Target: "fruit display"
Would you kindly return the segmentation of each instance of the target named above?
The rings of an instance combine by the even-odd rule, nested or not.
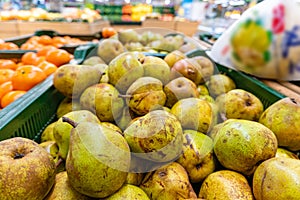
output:
[[[65,96],[56,111],[57,119],[45,128],[41,135],[41,141],[39,145],[56,166],[57,171],[51,174],[51,183],[48,188],[25,188],[28,195],[30,190],[34,191],[35,199],[111,199],[151,199],[155,200],[182,199],[232,199],[236,200],[273,199],[300,199],[299,182],[300,176],[297,140],[300,124],[298,113],[300,102],[286,98],[267,106],[254,94],[241,88],[228,74],[219,72],[214,62],[203,56],[189,56],[181,47],[187,43],[184,37],[179,40],[179,35],[165,36],[174,38],[168,40],[181,43],[165,45],[164,56],[136,50],[129,51],[125,44],[142,40],[136,38],[137,34],[131,30],[126,32],[127,36],[117,34],[110,38],[102,40],[82,63],[70,63],[61,65],[53,74],[53,87]],[[21,194],[8,189],[5,195],[12,197],[6,199],[16,199]],[[21,163],[27,161],[15,153],[14,161]],[[25,187],[19,183],[10,183],[10,187]],[[5,147],[2,143],[9,142],[11,138],[0,142],[0,149]]]
[[[52,13],[40,8],[32,8],[29,10],[8,10],[6,11],[4,10],[0,12],[0,21],[16,20],[31,21],[66,21],[70,22],[74,21],[95,22],[93,21],[97,20],[101,19],[101,15],[96,11],[88,8],[80,9],[73,9],[72,12],[58,13]]]

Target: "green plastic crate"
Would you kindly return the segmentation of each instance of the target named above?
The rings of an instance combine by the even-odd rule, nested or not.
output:
[[[237,88],[243,89],[250,92],[259,98],[262,102],[265,108],[269,107],[272,104],[280,99],[281,99],[287,96],[280,93],[269,87],[262,82],[255,78],[242,72],[233,70],[223,66],[216,63],[216,71],[218,71],[221,73],[228,75],[236,84]],[[187,52],[187,57],[204,56],[209,58],[205,51],[201,50],[196,50],[188,53]]]
[[[69,36],[73,38],[77,38],[84,41],[91,41],[95,39],[99,40],[102,39],[102,33],[101,31],[94,34],[89,35],[85,35],[65,34],[61,34],[55,31],[51,30],[38,30],[33,34],[25,35],[11,38],[4,40],[7,42],[11,42],[19,46],[19,47],[23,44],[29,39],[33,36],[38,36],[47,35],[51,37],[59,36],[63,37],[65,36]],[[15,58],[21,58],[21,57],[25,52],[30,51],[35,51],[33,50],[5,50],[0,51],[0,58],[3,59],[8,59],[13,58],[12,55]],[[74,53],[76,48],[80,46],[81,45],[65,45],[59,48],[67,51],[72,54]]]
[[[40,142],[40,136],[45,127],[51,123],[56,120],[56,110],[59,104],[62,100],[65,97],[55,89],[53,85],[53,74],[46,79],[46,80],[39,84],[34,87],[25,94],[15,101],[0,111],[0,141],[6,139],[19,136],[28,138]]]
[[[52,82],[53,76],[49,76],[45,81],[33,88],[24,95],[8,106],[0,112],[0,140],[2,140],[13,137],[20,136],[32,139],[38,142],[40,141],[40,136],[45,127],[56,120],[56,110],[60,102],[63,100],[64,96],[55,89]],[[231,77],[235,81],[238,88],[244,89],[252,93],[262,100],[265,108],[285,96],[270,88],[258,80],[241,72],[235,71],[232,70],[220,65],[216,65],[219,72],[224,73]],[[77,48],[74,55],[75,57],[74,62],[80,63],[85,59],[96,54],[97,45],[93,45],[89,47],[85,46]],[[198,50],[187,54],[188,58],[199,55],[206,55],[204,51]]]

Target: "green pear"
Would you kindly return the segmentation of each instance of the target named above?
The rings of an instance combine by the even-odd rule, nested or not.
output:
[[[163,36],[161,34],[153,32],[154,31],[145,31],[141,34],[140,41],[143,45],[147,45],[148,44],[151,42],[163,39]]]
[[[178,50],[184,43],[184,37],[180,35],[175,35],[177,36],[167,36],[160,40],[160,43],[158,47],[158,50],[162,50],[167,52],[171,52],[175,50]]]
[[[43,148],[52,156],[55,163],[57,163],[59,159],[58,153],[59,153],[58,145],[57,145],[55,141],[44,141],[46,142],[41,142],[39,145]]]
[[[228,76],[224,74],[215,74],[211,76],[210,77],[206,82],[207,87],[211,96],[215,97],[222,94],[226,93],[231,90],[234,89],[236,89],[236,85],[234,81]]]
[[[125,50],[132,51],[143,51],[144,47],[140,42],[130,42],[128,43],[127,43],[123,46],[127,49]]]
[[[199,95],[210,95],[210,94],[206,85],[204,84],[199,84],[197,87],[197,89],[199,93]]]
[[[102,41],[98,44],[97,53],[97,55],[106,63],[104,64],[109,64],[113,59],[124,52],[125,52],[125,49],[123,45],[119,40],[111,38],[107,38],[107,39],[100,40]]]
[[[183,137],[182,128],[180,123],[178,119],[173,115],[166,111],[162,110],[154,110],[139,118],[134,121],[126,128],[124,132],[124,136],[130,147],[133,154],[144,159],[153,161],[158,162],[168,162],[176,159],[182,150],[182,143]]]
[[[66,170],[68,174],[69,181],[72,187],[79,192],[90,197],[99,198],[104,198],[113,194],[122,187],[126,180],[130,162],[130,149],[123,136],[117,132],[98,123],[90,122],[73,123],[70,119],[64,117],[64,121],[66,121],[74,126],[71,131],[69,152],[66,161]]]
[[[118,32],[118,38],[121,43],[124,44],[132,42],[139,42],[140,38],[139,35],[135,30],[131,29],[124,29],[126,30],[122,30]]]
[[[98,56],[92,56],[84,60],[82,64],[85,65],[93,65],[91,66],[98,64],[105,64],[105,62]]]
[[[171,69],[170,78],[171,80],[182,76],[187,78],[193,81],[196,85],[204,83],[204,80],[202,76],[201,69],[201,65],[197,64],[199,63],[197,62],[191,58],[183,58],[185,59],[181,59],[175,63]]]
[[[128,106],[132,111],[138,115],[142,115],[146,114],[154,107],[158,106],[162,106],[165,104],[166,100],[166,96],[163,90],[163,85],[161,81],[155,78],[151,77],[143,77],[136,79],[128,89],[125,96],[122,97],[126,97],[126,102]]]
[[[293,99],[286,97],[276,102],[267,108],[260,117],[259,122],[272,130],[275,134],[278,140],[279,146],[286,148],[292,151],[296,151],[300,150],[300,103]]]
[[[101,69],[97,66],[79,65],[66,64],[61,66],[54,72],[53,79],[53,84],[55,88],[65,96],[74,99],[79,98],[82,92],[88,87],[99,82],[100,78],[101,80],[102,73]]]
[[[219,161],[225,168],[237,171],[245,175],[249,175],[253,174],[258,165],[263,161],[271,158],[275,156],[277,148],[277,140],[275,134],[269,129],[263,125],[257,122],[253,121],[237,119],[232,119],[224,124],[218,131],[214,139],[214,152],[216,156]]]
[[[109,83],[108,69],[108,65],[102,65],[101,63],[102,68],[103,66],[102,76],[99,82],[100,83]],[[98,65],[100,65],[99,63]]]
[[[107,198],[104,199],[106,200],[150,200],[150,199],[147,195],[142,189],[137,186],[129,184],[124,184],[126,185],[123,185],[121,189],[120,189],[115,193]]]
[[[300,179],[300,160],[289,158],[282,157],[280,158],[272,158],[265,161],[258,166],[253,176],[253,193],[256,199],[257,200],[275,200],[283,199],[296,200],[300,199],[300,189],[299,191],[300,185],[299,181]]]
[[[51,141],[55,141],[55,139],[53,135],[53,130],[56,122],[53,122],[47,126],[46,127],[43,131],[41,135],[41,141],[39,142],[43,143],[41,142]]]
[[[137,173],[129,172],[127,176],[126,181],[125,183],[138,186],[140,185],[144,177],[144,173]]]
[[[264,110],[264,108],[263,104],[260,99],[253,94],[249,92],[242,89],[233,89],[223,95],[220,95],[220,96],[216,98],[216,103],[217,103],[220,114],[221,115],[223,115],[225,119],[243,119],[255,121],[258,121],[260,117]]]
[[[184,77],[179,77],[172,80],[167,84],[164,87],[164,91],[166,95],[167,99],[165,105],[170,108],[175,104],[178,100],[191,97],[198,97],[199,95],[196,84],[192,81]]]
[[[52,189],[45,199],[46,200],[91,200],[93,199],[78,192],[74,189],[72,187],[69,182],[67,173],[66,171],[62,171],[64,172],[57,173],[55,177],[55,183]]]
[[[121,129],[116,125],[112,123],[108,122],[101,122],[101,126],[102,125],[113,130],[114,130],[122,135],[123,135],[123,133]]]
[[[112,85],[108,83],[99,83],[86,88],[80,97],[80,104],[82,108],[90,111],[96,114],[100,121],[103,122],[114,122],[114,120],[120,116],[124,103],[123,99],[118,97],[119,93],[117,89]]]
[[[178,118],[184,130],[185,129],[189,129],[196,130],[203,133],[207,133],[210,129],[212,126],[213,118],[214,118],[212,109],[210,104],[206,101],[202,100],[198,98],[186,98],[180,100],[176,103],[172,107],[170,112]]]
[[[115,122],[120,129],[124,131],[128,126],[130,123],[135,117],[135,115],[132,110],[130,110],[128,106],[124,106],[120,117],[117,119],[115,119]]]
[[[169,53],[164,57],[164,61],[167,63],[170,68],[172,68],[175,63],[180,60],[186,58],[186,55],[183,53],[177,50],[175,50]]]
[[[200,66],[200,71],[202,79],[201,78],[200,82],[203,83],[210,79],[211,76],[213,75],[215,66],[214,67],[214,63],[208,58],[204,56],[194,56],[196,57],[192,57],[191,59]]]
[[[69,124],[65,122],[63,122],[63,117],[67,117],[79,123],[80,122],[86,121],[100,123],[100,120],[92,112],[85,110],[81,110],[77,111],[73,111],[66,114],[62,117],[58,119],[55,125],[53,134],[56,142],[59,148],[59,155],[62,159],[66,159],[69,148],[70,132],[72,128],[73,127]]]
[[[142,65],[139,60],[139,57],[134,53],[129,52],[125,52],[114,58],[109,64],[108,68],[108,72],[109,82],[117,88],[121,93],[125,93],[131,84],[137,79],[143,76],[144,74],[144,70]]]
[[[190,184],[189,179],[187,173],[183,167],[179,163],[173,162],[169,164],[164,166],[163,166],[152,172],[148,172],[140,186],[140,188],[144,190],[149,197],[154,200],[180,199],[188,199],[197,198],[197,196],[193,189],[192,185]]]
[[[253,194],[252,193],[251,188],[246,178],[241,174],[237,172],[228,170],[221,170],[210,174],[204,181],[201,186],[199,194],[199,197],[208,200],[254,200]]]
[[[68,113],[72,111],[81,110],[81,108],[80,103],[78,99],[72,99],[68,97],[65,97],[60,103],[58,106],[57,111],[56,109],[56,114],[57,118],[59,118]]]
[[[178,159],[177,162],[183,166],[187,172],[190,180],[193,183],[197,183],[204,180],[205,178],[215,170],[215,161],[213,155],[213,140],[208,136],[202,133],[198,132],[194,130],[184,130],[183,141],[183,152]]]
[[[296,153],[295,155],[295,153],[283,148],[277,148],[276,154],[275,157],[284,157],[296,159],[299,159],[297,155]]]
[[[198,48],[196,44],[192,42],[187,42],[183,44],[178,50],[183,53],[187,53],[197,49]]]
[[[170,69],[167,63],[161,58],[153,56],[146,56],[141,62],[144,69],[144,76],[147,76],[156,78],[160,80],[163,84],[164,85],[168,83],[169,81],[170,73]]]

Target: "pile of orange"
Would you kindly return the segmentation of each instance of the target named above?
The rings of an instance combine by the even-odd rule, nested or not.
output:
[[[16,50],[20,49],[25,50],[34,50],[37,52],[28,52],[23,55],[19,61],[12,59],[11,60],[5,59],[0,59],[0,109],[5,107],[24,94],[33,87],[44,80],[50,75],[59,67],[64,64],[69,63],[73,56],[65,50],[59,48],[64,45],[68,44],[68,45],[72,44],[79,45],[87,42],[77,38],[73,38],[68,36],[60,37],[61,36],[51,37],[47,35],[43,35],[41,36],[34,36],[30,38],[23,44],[19,47],[15,44],[10,42],[6,42],[0,39],[0,50]]]
[[[0,59],[0,108],[4,108],[11,103],[24,94],[33,87],[44,80],[50,75],[55,72],[58,67],[69,62],[73,57],[73,55],[64,50],[51,46],[45,46],[36,52],[28,52],[24,54],[21,58],[20,62],[16,62],[13,60],[4,59]]]

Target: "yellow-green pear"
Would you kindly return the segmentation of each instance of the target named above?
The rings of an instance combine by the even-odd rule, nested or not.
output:
[[[91,122],[100,123],[100,121],[96,115],[91,112],[87,110],[79,110],[77,111],[73,111],[66,114],[62,117],[58,119],[55,125],[54,130],[54,137],[57,144],[59,148],[59,155],[61,158],[65,160],[67,156],[69,147],[70,134],[72,127],[69,123],[63,122],[63,117],[67,117],[73,120],[78,123],[80,122],[87,121]]]
[[[107,200],[150,200],[150,199],[144,191],[139,187],[134,185],[128,184],[124,184],[121,189],[120,188],[117,192],[106,198],[104,199]]]
[[[126,180],[129,169],[130,161],[130,149],[124,137],[114,130],[106,127],[99,123],[91,122],[83,122],[77,123],[67,118],[63,119],[74,127],[71,132],[69,152],[66,161],[66,169],[71,186],[79,192],[90,197],[97,198],[104,198],[113,194],[122,187]]]
[[[55,122],[53,122],[47,126],[44,130],[41,135],[41,142],[51,141],[55,141],[53,134],[53,130],[55,125]]]
[[[74,99],[78,98],[85,89],[90,86],[94,84],[98,83],[101,78],[102,74],[102,72],[100,68],[96,66],[82,65],[65,64],[65,65],[59,67],[54,73],[53,80],[53,84],[55,88],[65,96]]]
[[[153,107],[161,106],[165,106],[164,105],[166,101],[166,95],[163,90],[163,85],[161,81],[159,79],[151,77],[143,77],[139,78],[131,84],[126,93],[126,96],[122,96],[126,98],[126,102],[128,106],[132,111],[138,115],[144,115],[148,113]]]
[[[206,82],[205,84],[206,84],[210,95],[214,97],[215,97],[228,92],[233,89],[236,89],[236,85],[234,81],[228,76],[224,74],[215,74],[211,76],[210,77]]]
[[[91,200],[93,199],[78,192],[74,189],[72,187],[69,182],[67,173],[68,172],[64,171],[56,174],[55,179],[55,183],[52,189],[45,199],[46,200]]]
[[[140,62],[138,57],[136,53],[128,52],[124,52],[116,57],[109,63],[108,70],[109,83],[113,85],[117,88],[120,93],[124,94],[132,83],[137,79],[143,76],[144,74],[144,70],[142,65]]]
[[[205,179],[210,173],[214,172],[215,168],[215,160],[213,154],[213,140],[208,136],[202,133],[198,132],[194,130],[184,130],[183,141],[183,152],[178,159],[177,162],[183,166],[186,170],[189,176],[189,178],[192,183],[196,183],[201,181]]]
[[[293,99],[286,97],[286,98],[279,100],[267,108],[260,117],[259,122],[263,124],[274,132],[278,140],[278,146],[286,148],[292,151],[296,151],[300,150],[300,103]]]
[[[216,156],[219,161],[225,168],[233,170],[241,173],[245,175],[252,175],[259,164],[260,163],[275,156],[277,148],[277,140],[275,134],[269,129],[263,125],[257,122],[253,121],[237,119],[232,119],[225,123],[218,131],[214,139],[214,152]]]
[[[164,85],[168,83],[169,82],[170,72],[170,68],[166,62],[161,58],[153,56],[146,56],[145,58],[141,60],[142,65],[144,69],[144,76],[148,76],[159,79],[163,84]]]
[[[116,57],[126,51],[123,45],[118,39],[112,38],[106,38],[108,39],[104,39],[99,42],[97,50],[97,55],[107,64],[108,64]]]
[[[154,110],[139,118],[133,121],[124,131],[124,136],[130,147],[135,156],[141,157],[148,160],[158,162],[169,162],[176,159],[180,154],[182,150],[182,143],[183,137],[182,128],[180,123],[178,119],[173,115],[166,111],[162,110]]]
[[[172,68],[175,63],[180,60],[184,58],[186,58],[185,54],[178,50],[175,50],[167,54],[164,58],[165,62],[167,63],[170,68]]]
[[[260,99],[253,94],[245,90],[241,89],[232,89],[226,93],[217,97],[216,100],[220,114],[220,115],[224,115],[225,120],[226,119],[243,119],[255,121],[258,121],[260,117],[264,110],[264,108],[263,104]]]
[[[59,118],[68,113],[72,111],[81,110],[81,108],[80,103],[78,99],[72,99],[67,97],[63,99],[58,106],[57,111],[56,109],[56,114],[57,118]]]
[[[299,159],[297,155],[296,153],[295,155],[295,153],[283,148],[279,148],[281,147],[277,148],[277,149],[275,157],[285,157],[290,158]]]
[[[138,186],[140,185],[144,177],[144,173],[137,173],[129,172],[127,176],[126,181],[125,183]]]
[[[172,108],[170,112],[178,118],[183,128],[183,129],[187,129],[196,130],[203,133],[207,133],[212,127],[214,116],[214,114],[210,104],[206,101],[202,100],[201,99],[192,97],[193,98],[188,98],[182,99],[175,103]]]
[[[291,158],[279,157],[281,158],[272,158],[265,161],[259,165],[255,172],[253,176],[253,193],[256,199],[257,200],[281,200],[285,199],[292,200],[296,200],[300,199],[300,160]]]
[[[172,162],[172,163],[165,165],[152,172],[148,172],[140,186],[141,190],[142,188],[150,198],[150,199],[157,200],[177,199],[182,200],[186,199],[197,198],[197,196],[192,186],[189,181],[187,173],[183,167],[177,162]]]
[[[237,172],[228,170],[221,170],[210,174],[204,181],[201,186],[199,194],[199,198],[202,198],[206,200],[254,200],[253,194],[252,193],[251,188],[246,178],[241,174]]]
[[[119,94],[118,90],[112,85],[108,83],[97,83],[99,84],[92,85],[85,89],[80,97],[80,104],[82,108],[90,111],[96,114],[100,121],[103,122],[114,122],[122,113],[122,109],[124,105],[123,99],[118,96]]]

